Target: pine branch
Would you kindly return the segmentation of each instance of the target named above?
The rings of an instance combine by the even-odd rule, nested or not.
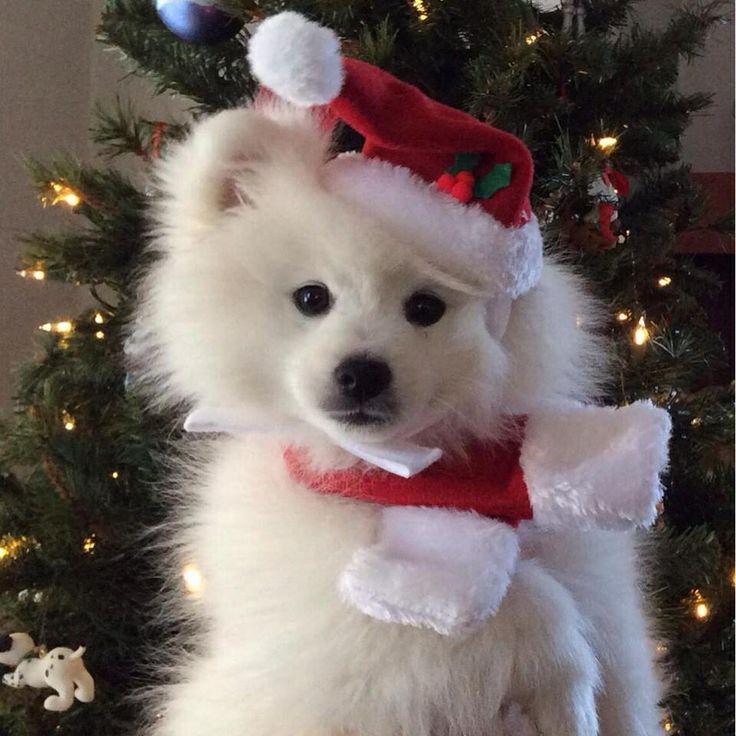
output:
[[[209,112],[242,104],[252,95],[255,86],[248,72],[243,35],[213,47],[197,46],[180,40],[168,31],[156,14],[154,4],[147,0],[107,0],[98,32],[98,40],[107,45],[117,48],[131,64],[135,72],[152,80],[158,93],[170,92],[190,98],[200,112]]]

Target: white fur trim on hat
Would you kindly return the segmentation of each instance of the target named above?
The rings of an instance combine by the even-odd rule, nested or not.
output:
[[[527,421],[520,459],[532,506],[534,522],[541,526],[569,526],[625,529],[634,526],[649,526],[657,517],[656,507],[662,495],[659,477],[666,467],[671,423],[668,413],[647,401],[640,401],[621,408],[575,405],[547,409],[530,415]]]
[[[287,11],[268,18],[261,23],[250,40],[248,57],[252,72],[261,83],[283,99],[300,106],[310,106],[327,104],[339,94],[344,79],[339,40],[333,31],[308,20],[297,12]]]
[[[542,237],[535,217],[519,228],[508,228],[479,206],[462,204],[447,194],[439,191],[406,168],[356,153],[341,154],[326,166],[325,186],[334,194],[348,200],[369,214],[387,223],[421,255],[434,264],[488,291],[489,296],[505,295],[516,298],[532,288],[539,280],[542,268]]]

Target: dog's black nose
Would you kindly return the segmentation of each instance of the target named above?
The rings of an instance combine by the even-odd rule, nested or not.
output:
[[[346,359],[338,365],[334,372],[335,379],[345,397],[362,403],[376,397],[389,387],[392,378],[392,374],[388,364],[383,361],[363,356],[355,356]]]

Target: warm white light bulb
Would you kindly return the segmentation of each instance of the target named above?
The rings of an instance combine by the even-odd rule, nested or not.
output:
[[[696,604],[694,612],[696,618],[700,620],[704,620],[709,616],[710,610],[708,605],[704,601]]]
[[[634,343],[638,346],[643,346],[650,340],[650,334],[646,322],[645,317],[642,315],[639,320],[633,336]]]
[[[203,577],[198,567],[193,563],[187,563],[182,570],[182,576],[186,590],[192,595],[196,595],[200,594],[203,588]]]
[[[597,140],[596,146],[603,151],[611,150],[617,145],[618,141],[617,137],[609,136],[603,136]]]
[[[423,22],[429,18],[426,7],[424,0],[412,0],[412,5],[417,12],[418,19]]]

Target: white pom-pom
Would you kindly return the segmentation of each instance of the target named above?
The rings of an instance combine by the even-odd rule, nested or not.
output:
[[[282,98],[294,104],[305,107],[326,104],[339,94],[343,81],[343,73],[339,39],[333,31],[310,21],[296,12],[288,11],[268,18],[262,22],[250,40],[248,56],[252,72],[261,83]]]

